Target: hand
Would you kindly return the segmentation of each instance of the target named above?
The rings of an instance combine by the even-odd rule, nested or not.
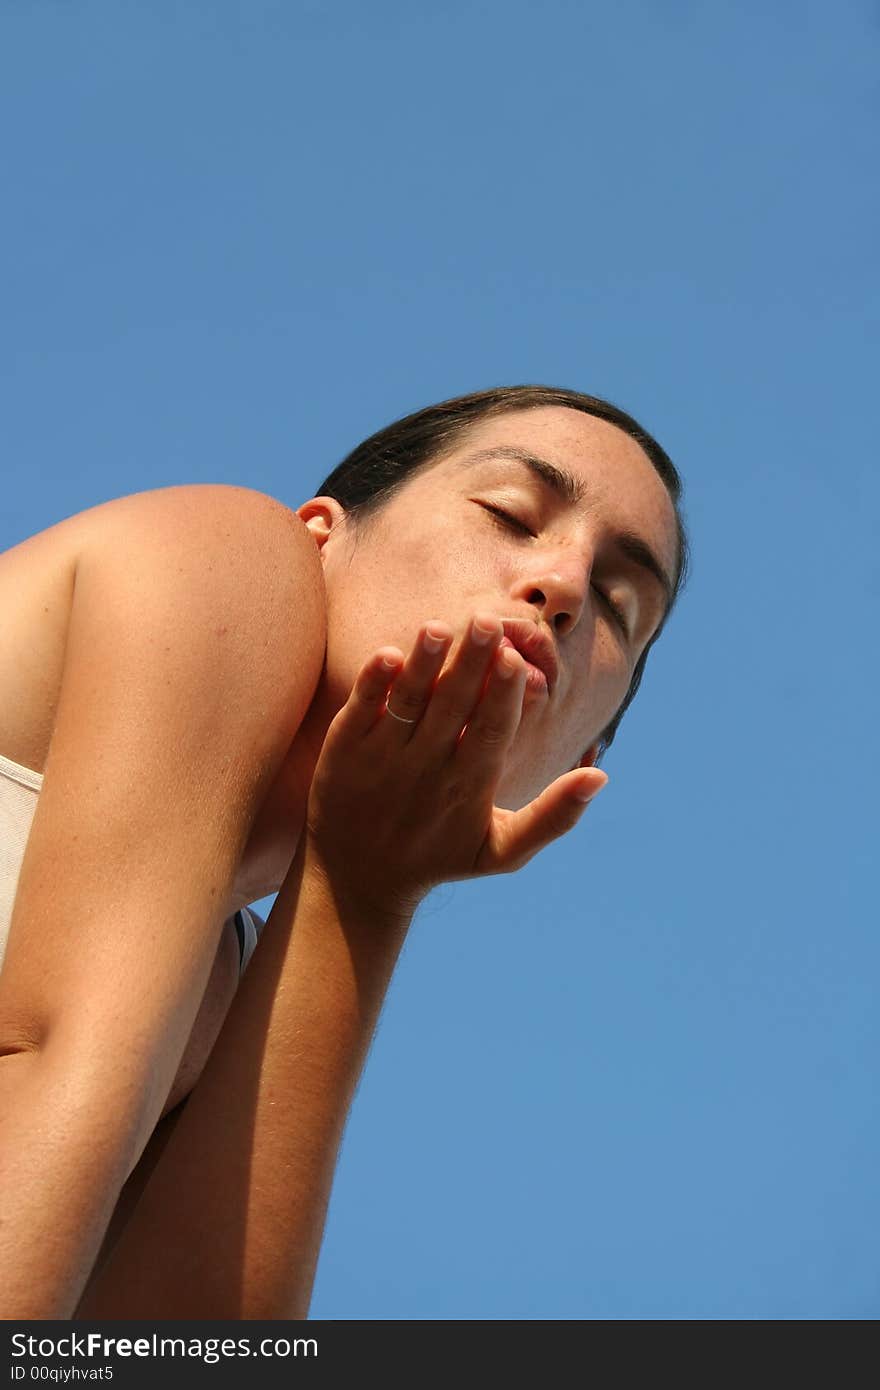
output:
[[[329,726],[312,781],[304,831],[324,870],[340,889],[372,905],[410,912],[433,886],[448,881],[515,870],[576,824],[587,803],[609,780],[598,768],[578,768],[561,776],[518,812],[495,807],[494,796],[521,717],[527,665],[521,655],[509,647],[499,648],[504,629],[494,616],[477,615],[445,669],[453,634],[441,622],[426,623],[407,659],[396,647],[381,648],[361,668],[349,698]]]

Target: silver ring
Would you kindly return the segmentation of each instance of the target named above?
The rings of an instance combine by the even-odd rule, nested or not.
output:
[[[394,713],[387,701],[386,700],[385,710],[389,714],[399,722],[411,724],[419,721],[416,719],[409,719]]]

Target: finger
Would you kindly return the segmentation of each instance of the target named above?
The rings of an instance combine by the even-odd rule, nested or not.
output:
[[[503,629],[499,620],[490,614],[477,614],[471,622],[458,648],[437,681],[433,693],[410,744],[424,754],[428,768],[442,766],[455,750],[464,725],[468,722],[480,698],[488,672],[503,635]]]
[[[376,728],[376,735],[390,743],[399,744],[408,742],[425,709],[453,638],[452,632],[440,622],[432,621],[423,626],[409,655],[394,682],[393,699],[388,700],[385,715]]]
[[[328,737],[332,732],[333,740],[359,740],[369,733],[383,713],[387,697],[403,664],[403,654],[398,648],[386,647],[376,652],[365,662],[357,676],[347,701],[335,717],[328,731]]]
[[[588,805],[608,782],[607,774],[596,768],[581,768],[560,777],[530,803],[519,811],[508,813],[501,821],[495,836],[490,836],[481,856],[484,862],[478,865],[480,872],[508,872],[522,867],[541,849],[573,828]]]
[[[496,652],[496,658],[489,673],[484,692],[457,745],[454,756],[454,765],[457,770],[491,790],[499,778],[521,720],[527,668],[521,654],[512,648],[502,648]]]

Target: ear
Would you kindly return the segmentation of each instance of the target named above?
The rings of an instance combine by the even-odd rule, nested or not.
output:
[[[595,761],[599,753],[600,747],[600,741],[597,741],[590,745],[580,760],[569,770],[573,770],[578,767],[586,767],[595,765]]]
[[[296,514],[303,521],[313,537],[321,552],[332,532],[341,525],[346,516],[345,510],[336,499],[324,496],[312,498],[296,509]]]

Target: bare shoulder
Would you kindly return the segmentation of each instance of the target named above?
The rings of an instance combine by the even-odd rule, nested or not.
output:
[[[291,695],[285,681],[292,679],[298,692],[318,679],[326,637],[326,603],[320,558],[309,532],[296,513],[272,496],[247,487],[203,483],[162,488],[113,499],[70,517],[0,555],[0,605],[5,617],[0,641],[0,753],[41,771],[54,723],[71,620],[99,616],[107,634],[140,628],[142,657],[149,661],[157,646],[170,661],[202,655],[202,678],[246,681],[251,693],[259,696],[262,684],[281,710]],[[32,655],[26,666],[18,658],[23,649]]]
[[[283,589],[289,582],[301,587],[308,580],[321,589],[321,569],[316,547],[303,523],[293,510],[269,495],[243,486],[212,484],[191,484],[164,488],[127,495],[83,512],[61,525],[73,528],[80,552],[135,546],[138,551],[175,558],[201,560],[213,565],[216,560],[257,573],[263,589],[267,579]]]
[[[169,519],[178,516],[189,524],[228,524],[236,528],[252,528],[260,532],[264,526],[277,527],[279,532],[297,533],[305,529],[295,511],[267,493],[243,485],[223,484],[181,484],[142,491],[115,498],[80,513],[73,520],[93,519],[97,522],[154,512]]]
[[[153,582],[174,592],[176,601],[197,620],[201,613],[251,624],[249,632],[238,631],[251,648],[255,637],[267,644],[264,655],[277,645],[280,650],[294,630],[301,639],[323,618],[325,601],[322,571],[317,549],[305,525],[294,512],[273,497],[253,489],[224,485],[185,485],[131,495],[96,510],[84,535],[85,552],[79,563],[92,556],[130,563],[132,555],[143,558],[153,574]],[[236,635],[228,627],[227,634],[235,644]]]
[[[287,743],[319,678],[326,640],[326,603],[320,555],[308,530],[295,513],[271,496],[248,488],[218,485],[187,485],[134,494],[82,515],[70,638],[74,638],[77,606],[92,630],[87,646],[96,654],[102,648],[115,665],[117,650],[106,647],[103,632],[129,633],[133,623],[139,631],[136,642],[125,637],[134,658],[166,670],[170,681],[198,700],[198,690],[224,698],[227,717]],[[100,614],[100,631],[93,621]]]
[[[188,484],[138,492],[103,502],[62,520],[0,554],[0,584],[7,570],[21,576],[29,566],[40,570],[72,565],[90,552],[109,556],[114,549],[133,547],[139,553],[171,556],[173,552],[211,560],[215,552],[224,554],[231,564],[246,555],[251,565],[271,568],[274,562],[294,559],[300,576],[320,580],[320,562],[308,531],[294,511],[272,496],[248,487],[222,484]],[[276,576],[282,580],[288,572],[283,565]]]

